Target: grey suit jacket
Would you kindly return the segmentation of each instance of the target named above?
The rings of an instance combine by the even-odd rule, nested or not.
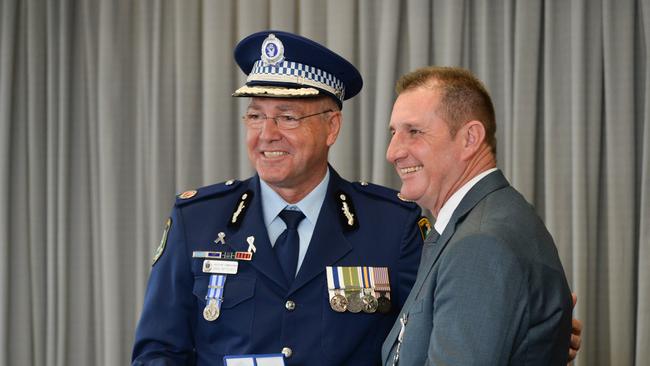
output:
[[[570,337],[572,303],[569,287],[552,238],[533,209],[517,191],[511,187],[500,171],[495,171],[482,179],[468,192],[454,212],[448,225],[439,238],[426,238],[416,282],[400,314],[408,316],[400,351],[399,366],[449,365],[566,365]],[[401,324],[398,319],[385,341],[382,350],[383,365],[392,365]]]

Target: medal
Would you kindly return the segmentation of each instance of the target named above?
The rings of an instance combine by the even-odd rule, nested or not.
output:
[[[224,275],[218,275],[212,274],[210,278],[208,286],[208,291],[206,295],[206,299],[207,303],[203,311],[203,316],[205,320],[210,321],[214,321],[219,317],[221,304],[223,300],[223,289],[225,284],[226,276]]]
[[[333,310],[337,312],[345,312],[347,309],[348,305],[348,301],[345,296],[344,296],[340,294],[335,294],[330,300],[330,305]]]
[[[389,299],[382,293],[380,297],[377,300],[377,311],[383,314],[390,312],[391,308],[391,303]]]
[[[361,286],[360,281],[358,267],[342,267],[343,273],[343,281],[346,297],[348,301],[348,305],[347,310],[353,313],[357,313],[361,312],[363,306],[360,295]]]
[[[377,311],[378,307],[378,301],[376,297],[371,294],[370,289],[364,289],[364,294],[361,299],[362,301],[362,311],[366,313],[373,313]]]
[[[346,312],[348,305],[348,301],[344,295],[344,291],[341,289],[342,285],[340,280],[342,277],[342,273],[340,273],[340,267],[336,267],[326,266],[326,272],[330,307],[336,312]]]
[[[391,309],[390,290],[388,271],[388,267],[376,267],[372,269],[372,276],[371,276],[375,293],[380,295],[377,299],[378,303],[377,307],[377,311],[383,314],[389,313]]]
[[[214,299],[210,299],[208,303],[205,307],[203,311],[203,315],[204,319],[208,321],[212,321],[216,320],[219,316],[220,312],[217,299],[212,298]]]
[[[327,266],[326,269],[330,308],[337,312],[343,312],[348,311],[352,313],[376,313],[374,312],[388,313],[391,307],[390,296],[390,287],[388,283],[388,272],[387,267],[347,266]]]
[[[377,300],[375,296],[374,289],[374,285],[372,279],[372,267],[362,266],[364,267],[358,267],[358,272],[363,284],[362,297],[361,296],[362,304],[362,311],[366,313],[374,313],[377,309]]]
[[[347,310],[353,313],[360,313],[363,307],[363,303],[360,296],[360,292],[358,291],[354,291],[349,293],[347,297],[348,303],[348,305]]]

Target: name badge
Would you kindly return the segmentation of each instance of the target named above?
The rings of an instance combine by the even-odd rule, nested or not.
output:
[[[204,260],[203,265],[203,273],[224,274],[236,274],[238,270],[238,261],[210,260]]]

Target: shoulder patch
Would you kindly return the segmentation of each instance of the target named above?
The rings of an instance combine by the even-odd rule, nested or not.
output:
[[[233,190],[238,187],[242,182],[238,180],[228,180],[228,181],[203,187],[197,189],[189,190],[185,191],[177,196],[176,202],[176,206],[182,206],[205,198],[210,197],[217,195],[224,194]]]
[[[361,182],[355,182],[351,184],[357,191],[390,201],[401,205],[408,208],[416,208],[417,204],[413,202],[404,200],[399,197],[399,192],[390,188],[375,184],[363,181]]]
[[[170,218],[172,217],[168,218],[165,224],[162,237],[158,247],[157,247],[153,257],[152,266],[153,266],[162,255],[166,247],[167,237],[168,239],[168,234],[172,224],[172,219]]]

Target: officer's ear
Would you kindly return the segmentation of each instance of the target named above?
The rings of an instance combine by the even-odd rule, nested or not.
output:
[[[322,114],[322,117],[327,125],[327,138],[326,142],[328,147],[333,145],[337,138],[341,127],[342,119],[342,115],[338,105],[331,97],[323,97],[321,100],[321,110],[324,111],[329,110],[330,112]]]
[[[335,142],[338,136],[340,129],[342,120],[342,116],[340,110],[333,110],[332,112],[326,113],[326,119],[328,126],[327,146],[332,146]]]

